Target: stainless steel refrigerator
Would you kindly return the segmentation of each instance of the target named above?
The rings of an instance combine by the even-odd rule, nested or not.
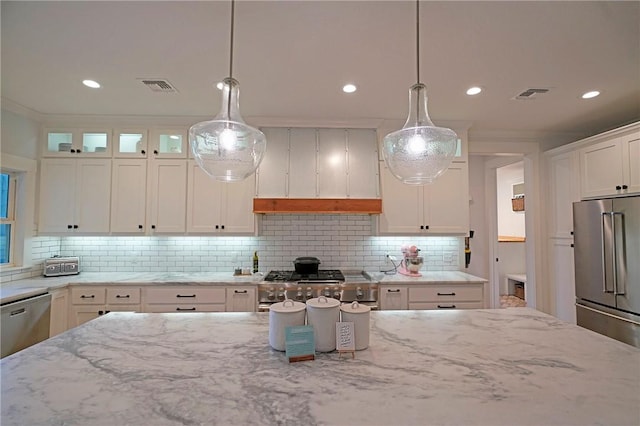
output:
[[[585,201],[573,203],[575,276],[577,324],[581,326],[640,348],[640,197],[631,197]]]

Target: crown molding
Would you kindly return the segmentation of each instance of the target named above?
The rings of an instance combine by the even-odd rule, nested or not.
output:
[[[8,98],[2,97],[1,100],[1,109],[26,117],[37,122],[42,122],[43,120],[44,114],[24,106]]]

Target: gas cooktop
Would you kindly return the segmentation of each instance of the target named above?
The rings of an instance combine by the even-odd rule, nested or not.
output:
[[[319,281],[325,281],[329,280],[336,281],[344,281],[345,277],[340,270],[320,270],[315,274],[299,274],[294,271],[284,270],[271,270],[264,279],[264,281],[273,282]]]

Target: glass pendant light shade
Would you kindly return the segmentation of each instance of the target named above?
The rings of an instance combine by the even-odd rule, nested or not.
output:
[[[458,138],[455,132],[448,128],[436,127],[428,116],[426,88],[424,84],[418,83],[410,88],[409,95],[409,115],[402,129],[388,134],[383,140],[383,157],[390,172],[405,184],[416,185],[429,184],[446,171],[454,157],[457,149]]]
[[[255,172],[263,158],[266,148],[266,137],[261,131],[246,124],[239,113],[239,82],[230,77],[223,80],[223,91],[221,112],[212,120],[201,122],[192,126],[189,131],[190,148],[198,165],[211,177],[219,181],[231,182],[243,180]]]

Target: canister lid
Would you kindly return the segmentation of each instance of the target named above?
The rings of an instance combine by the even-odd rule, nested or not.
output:
[[[320,296],[317,298],[313,298],[306,301],[307,305],[314,308],[336,308],[340,306],[340,302],[337,300],[332,298],[328,298],[324,296]]]
[[[342,312],[355,313],[366,313],[371,311],[371,310],[370,306],[360,304],[356,301],[353,301],[355,302],[342,304],[340,308]]]
[[[270,305],[269,310],[274,312],[281,313],[294,313],[302,311],[306,309],[306,305],[303,303],[294,301],[288,298],[287,300]]]

